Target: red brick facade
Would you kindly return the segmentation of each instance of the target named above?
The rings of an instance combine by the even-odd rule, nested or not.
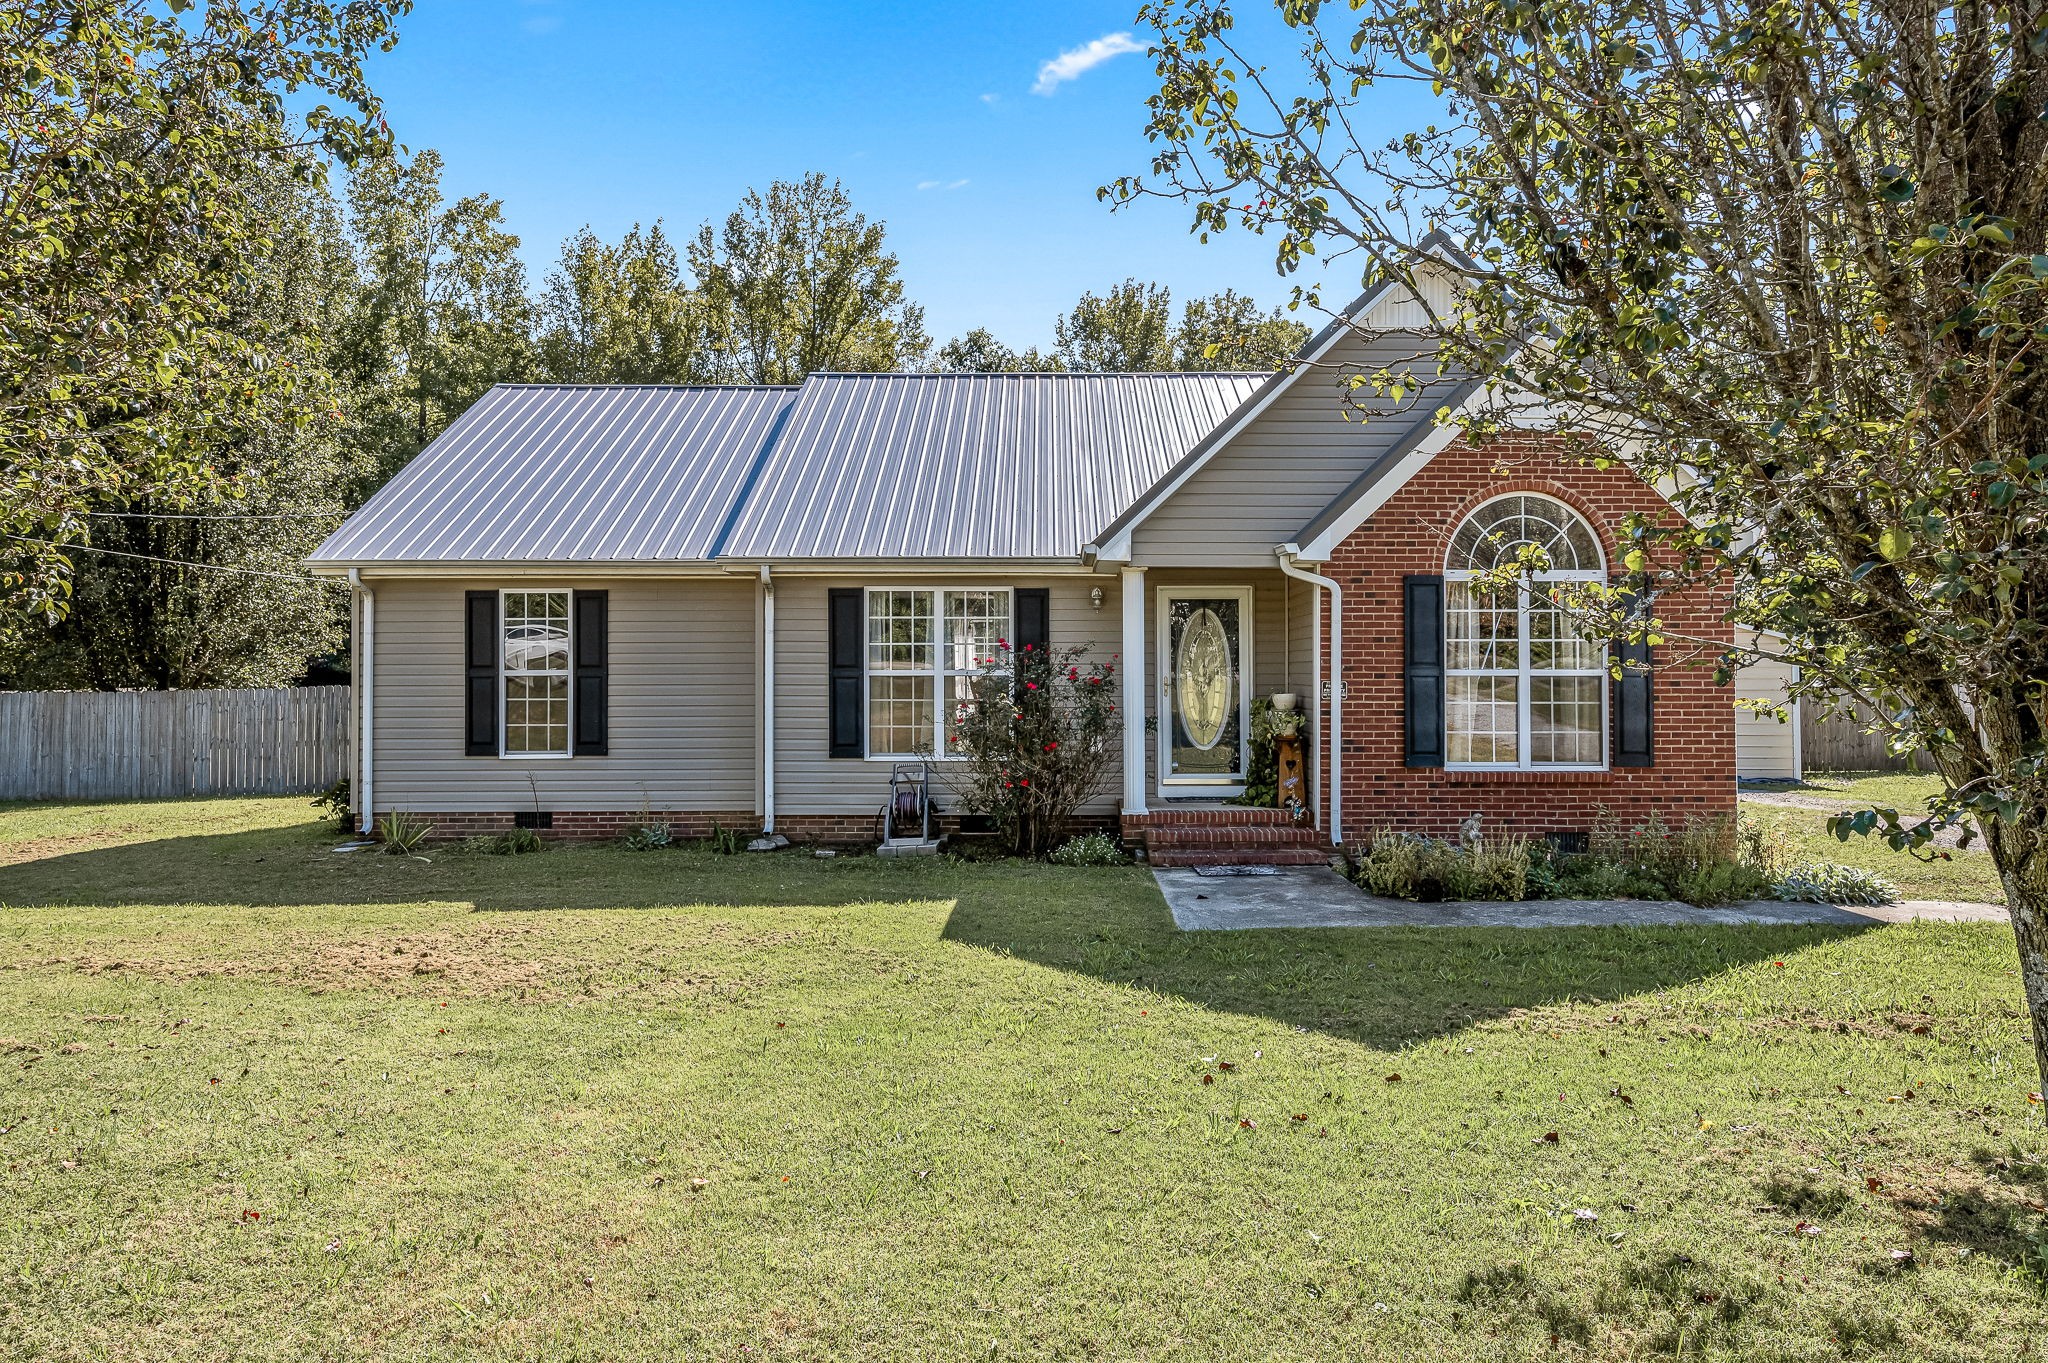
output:
[[[1403,765],[1403,576],[1443,571],[1449,538],[1468,512],[1495,495],[1523,490],[1553,496],[1583,514],[1599,533],[1610,566],[1617,562],[1616,528],[1628,512],[1674,514],[1657,494],[1625,470],[1588,468],[1561,454],[1554,438],[1534,436],[1494,441],[1479,449],[1458,440],[1437,456],[1366,522],[1342,542],[1323,571],[1343,587],[1346,704],[1343,731],[1343,816],[1346,840],[1355,843],[1380,827],[1444,835],[1476,811],[1491,827],[1532,835],[1586,830],[1603,808],[1631,825],[1656,814],[1668,823],[1735,812],[1735,718],[1732,689],[1713,685],[1711,659],[1693,648],[1659,646],[1654,652],[1654,766],[1591,772],[1458,772]],[[1657,613],[1671,633],[1726,642],[1732,637],[1724,600],[1702,591],[1659,599]]]

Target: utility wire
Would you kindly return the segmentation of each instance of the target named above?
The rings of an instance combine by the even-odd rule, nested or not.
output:
[[[321,578],[306,574],[296,574],[185,561],[85,544],[64,544],[7,533],[4,538],[22,543],[41,546],[67,553],[75,549],[203,571],[269,578],[308,584],[339,586],[346,585],[337,580]]]
[[[83,513],[90,517],[156,520],[287,520],[341,518],[349,514],[341,511],[284,513],[161,513],[94,511]]]

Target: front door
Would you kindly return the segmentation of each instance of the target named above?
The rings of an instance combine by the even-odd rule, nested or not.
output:
[[[1159,594],[1159,771],[1162,798],[1229,797],[1243,792],[1248,752],[1250,658],[1249,654],[1251,595],[1249,588],[1162,588]]]

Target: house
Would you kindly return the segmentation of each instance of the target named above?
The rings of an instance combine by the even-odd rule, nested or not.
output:
[[[1117,661],[1126,716],[1120,782],[1091,813],[1161,860],[1318,860],[1332,843],[1389,827],[1447,834],[1476,812],[1492,827],[1533,834],[1585,831],[1603,810],[1628,821],[1732,814],[1737,766],[1735,695],[1661,645],[1627,678],[1610,679],[1605,642],[1579,639],[1538,603],[1489,609],[1466,581],[1510,543],[1541,541],[1556,578],[1606,580],[1617,564],[1616,527],[1627,513],[1673,514],[1656,492],[1622,470],[1584,467],[1534,429],[1474,448],[1435,414],[1466,400],[1472,385],[1437,377],[1402,401],[1349,392],[1345,380],[1415,356],[1421,300],[1406,284],[1370,290],[1280,374],[816,374],[797,387],[499,386],[479,401],[315,551],[310,567],[354,584],[360,817],[415,810],[446,836],[536,824],[562,836],[605,836],[653,814],[685,834],[768,827],[795,840],[872,841],[892,762],[942,748],[947,704],[993,639],[1077,647]],[[1251,697],[1297,693],[1308,718],[1314,826],[1227,802],[1244,788]],[[1661,597],[1657,611],[1678,633],[1729,639],[1724,598]]]

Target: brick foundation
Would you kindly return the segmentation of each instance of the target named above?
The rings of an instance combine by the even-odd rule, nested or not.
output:
[[[757,834],[763,823],[754,811],[555,811],[550,827],[534,830],[550,841],[603,841],[620,837],[629,827],[646,822],[666,823],[679,842],[709,838],[714,825],[750,836]],[[777,817],[777,831],[797,844],[842,848],[873,847],[877,841],[877,822],[875,814],[782,814]],[[459,812],[420,812],[417,816],[433,826],[433,841],[447,841],[482,835],[494,835],[513,830],[518,814],[513,811],[463,811]],[[1116,831],[1116,815],[1103,813],[1077,817],[1072,832]],[[935,815],[934,826],[941,835],[958,834],[961,822],[959,815]]]
[[[545,839],[564,841],[598,841],[619,837],[627,828],[646,822],[667,823],[679,841],[708,838],[714,825],[751,834],[760,827],[759,816],[751,811],[552,811],[552,826],[535,830]],[[518,814],[513,811],[465,811],[461,812],[420,812],[417,816],[433,826],[434,840],[450,840],[481,835],[493,835],[513,830]]]
[[[1735,717],[1732,688],[1713,685],[1713,648],[1661,645],[1654,650],[1654,766],[1593,772],[1457,772],[1403,765],[1403,576],[1442,571],[1450,537],[1467,513],[1492,496],[1521,491],[1552,496],[1584,515],[1598,533],[1610,566],[1619,563],[1616,528],[1629,512],[1675,517],[1661,497],[1625,470],[1586,468],[1562,453],[1554,437],[1535,435],[1492,441],[1480,449],[1458,440],[1441,453],[1338,547],[1323,571],[1343,586],[1346,704],[1343,729],[1344,819],[1347,840],[1356,841],[1381,827],[1447,836],[1476,811],[1492,829],[1528,834],[1586,830],[1604,808],[1631,825],[1656,814],[1668,823],[1735,813]],[[1733,627],[1722,617],[1729,604],[1721,593],[1699,590],[1660,597],[1656,611],[1670,633],[1729,644]]]

